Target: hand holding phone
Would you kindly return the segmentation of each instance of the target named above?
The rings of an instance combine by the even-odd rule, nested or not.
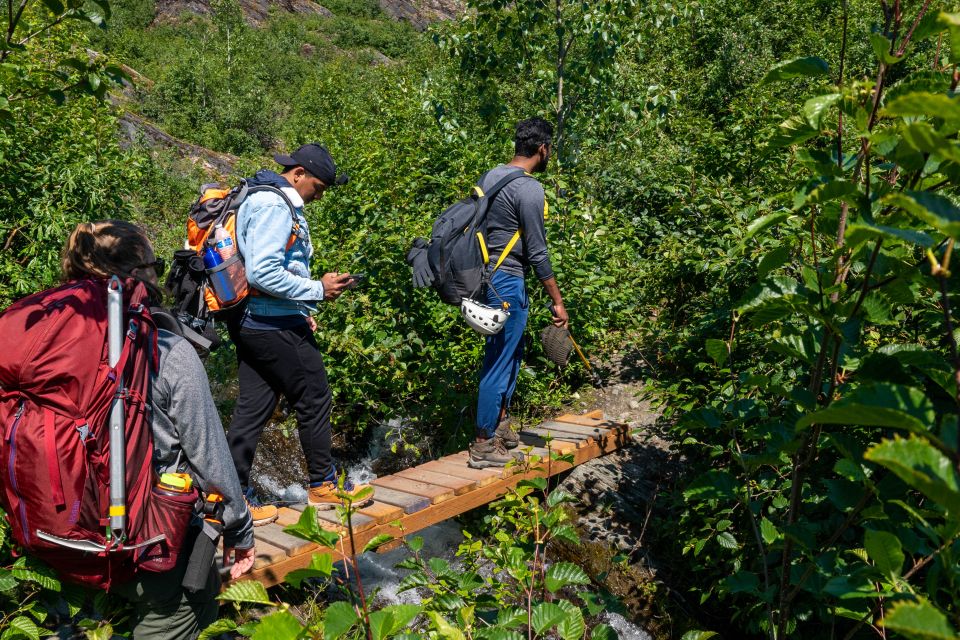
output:
[[[367,277],[366,273],[354,273],[349,275],[349,284],[347,284],[347,288],[353,289],[360,284]]]

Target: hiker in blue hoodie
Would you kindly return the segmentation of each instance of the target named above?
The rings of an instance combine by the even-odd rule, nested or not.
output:
[[[283,168],[281,174],[263,169],[247,182],[251,185],[269,185],[281,191],[257,191],[245,200],[237,212],[238,248],[245,261],[247,278],[252,289],[243,313],[231,320],[228,327],[237,352],[239,393],[227,441],[256,526],[276,520],[279,512],[275,506],[258,504],[252,498],[250,472],[258,441],[282,394],[297,414],[299,436],[308,466],[308,503],[324,510],[339,505],[336,468],[331,453],[331,414],[332,398],[323,361],[314,336],[317,325],[313,317],[318,303],[333,301],[356,281],[349,273],[327,273],[318,280],[311,278],[310,260],[313,252],[308,225],[303,213],[304,205],[320,198],[327,188],[347,183],[347,175],[337,173],[336,166],[326,147],[311,142],[290,154],[273,157]],[[343,490],[353,496],[364,487],[347,483]]]

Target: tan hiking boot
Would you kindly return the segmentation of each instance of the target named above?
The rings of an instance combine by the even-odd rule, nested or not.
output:
[[[513,449],[519,446],[520,442],[519,436],[517,432],[513,430],[510,418],[506,418],[500,421],[494,435],[502,440],[506,449]]]
[[[502,437],[496,436],[483,442],[474,441],[470,444],[468,466],[477,469],[493,467],[505,467],[510,461],[523,462],[523,454],[519,452],[509,453]]]
[[[251,515],[254,527],[265,525],[273,522],[277,520],[279,513],[278,507],[271,505],[262,505],[245,499],[246,503]]]
[[[347,483],[343,490],[339,490],[336,484],[332,482],[325,482],[318,486],[308,488],[308,504],[315,507],[319,510],[327,510],[344,505],[345,501],[336,494],[347,494],[353,497],[371,485],[366,484],[358,485]],[[373,502],[373,492],[364,498],[359,500],[354,499],[351,505],[356,508],[361,508],[367,506]]]

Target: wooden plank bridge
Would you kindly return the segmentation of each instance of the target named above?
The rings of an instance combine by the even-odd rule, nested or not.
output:
[[[628,445],[631,440],[627,425],[605,420],[600,410],[581,415],[566,414],[520,432],[521,446],[517,450],[542,457],[536,467],[524,471],[522,466],[507,469],[497,468],[477,470],[467,467],[467,451],[454,454],[371,481],[376,488],[373,504],[359,510],[352,518],[355,548],[361,551],[369,541],[381,534],[392,535],[394,540],[381,547],[381,552],[400,544],[400,538],[498,499],[523,479],[557,474],[590,460]],[[281,508],[277,522],[255,528],[256,556],[253,571],[241,579],[255,579],[269,587],[282,582],[287,573],[307,566],[314,552],[322,551],[331,553],[338,559],[350,553],[351,541],[334,510],[318,512],[322,526],[342,533],[336,552],[287,534],[282,528],[299,520],[305,505]],[[573,454],[573,462],[548,460],[545,436],[550,436],[550,449],[562,455]]]

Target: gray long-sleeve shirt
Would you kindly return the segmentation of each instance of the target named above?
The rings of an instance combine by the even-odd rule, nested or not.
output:
[[[207,376],[199,357],[188,341],[162,329],[159,333],[159,371],[151,376],[150,423],[154,440],[154,465],[158,473],[173,472],[189,473],[197,487],[205,492],[215,492],[224,496],[224,546],[245,549],[254,546],[253,523],[245,502],[219,417],[210,390]]]
[[[511,182],[497,194],[487,214],[485,239],[487,243],[491,264],[495,264],[518,228],[522,230],[521,237],[500,266],[504,272],[523,277],[527,268],[532,268],[537,278],[542,281],[554,276],[548,252],[544,222],[546,211],[545,194],[542,186],[533,176],[527,175]],[[502,178],[520,169],[514,166],[499,165],[488,172],[479,185],[485,191],[491,188]]]

